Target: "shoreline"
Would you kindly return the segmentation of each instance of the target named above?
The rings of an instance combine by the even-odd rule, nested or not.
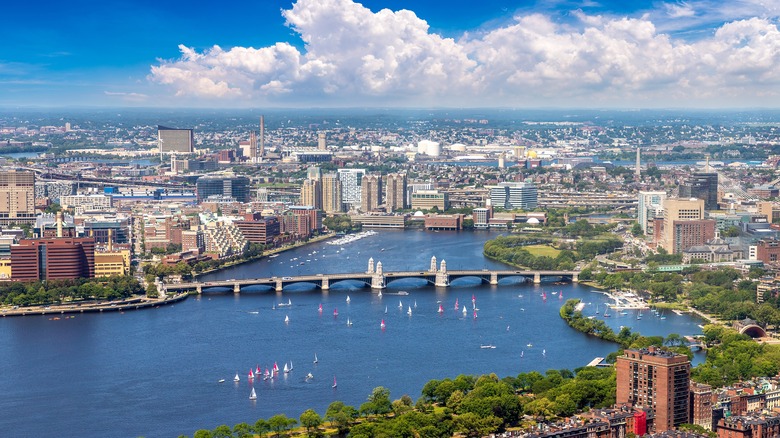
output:
[[[82,304],[66,304],[39,306],[33,306],[9,310],[5,309],[0,312],[0,317],[13,317],[43,315],[62,315],[84,313],[98,313],[106,311],[114,311],[137,310],[167,305],[171,305],[184,300],[190,295],[187,293],[180,293],[161,299],[152,299],[145,296],[135,296],[121,301],[105,302]]]

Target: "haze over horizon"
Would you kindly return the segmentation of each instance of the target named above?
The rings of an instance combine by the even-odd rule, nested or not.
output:
[[[220,9],[203,1],[157,3],[147,0],[116,4],[97,4],[84,0],[64,4],[47,0],[41,3],[5,5],[8,20],[0,30],[0,38],[9,43],[0,47],[0,106],[44,107],[273,108],[447,107],[564,109],[571,108],[780,108],[780,30],[780,1],[742,0],[724,3],[711,0],[680,2],[639,1],[635,2],[549,0],[513,2],[503,0],[455,1],[368,0],[360,3],[350,0],[300,0],[242,1]]]

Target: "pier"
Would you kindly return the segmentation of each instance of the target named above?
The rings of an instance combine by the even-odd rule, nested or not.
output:
[[[235,279],[218,281],[174,283],[162,285],[167,293],[195,292],[199,294],[206,290],[231,290],[235,293],[239,293],[244,289],[254,286],[265,286],[281,293],[288,285],[303,283],[310,284],[322,290],[329,290],[332,285],[344,281],[360,282],[374,290],[384,289],[392,282],[403,279],[421,279],[437,287],[448,287],[453,281],[463,278],[475,278],[486,284],[497,285],[501,279],[519,277],[534,284],[540,284],[544,280],[578,282],[579,271],[539,271],[517,270],[447,270],[445,260],[439,266],[434,256],[428,270],[388,272],[383,270],[381,262],[374,263],[373,259],[369,259],[367,271],[358,273],[324,274],[244,279]]]

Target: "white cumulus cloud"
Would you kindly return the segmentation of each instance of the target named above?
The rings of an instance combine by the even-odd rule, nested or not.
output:
[[[323,103],[335,106],[353,105],[568,106],[694,106],[775,105],[780,89],[780,34],[775,19],[764,17],[741,18],[718,26],[713,32],[692,42],[658,30],[656,14],[627,17],[592,15],[573,10],[577,23],[561,24],[542,14],[518,15],[507,25],[477,34],[464,34],[458,39],[446,38],[431,32],[426,21],[407,10],[393,11],[386,9],[374,12],[351,0],[298,0],[291,9],[281,12],[288,26],[299,34],[305,45],[303,52],[285,41],[263,48],[237,47],[226,49],[216,46],[200,52],[181,44],[181,58],[161,61],[151,68],[150,80],[168,87],[178,96],[210,102],[229,102],[236,105]],[[667,17],[686,19],[695,16],[702,3],[675,3],[664,5]]]

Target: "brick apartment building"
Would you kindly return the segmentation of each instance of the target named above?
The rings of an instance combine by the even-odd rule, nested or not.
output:
[[[690,362],[687,356],[665,351],[652,346],[648,348],[636,350],[630,349],[625,350],[624,355],[617,358],[616,366],[617,374],[617,388],[616,403],[653,408],[655,415],[654,422],[656,433],[672,429],[681,424],[689,422],[689,402]]]

